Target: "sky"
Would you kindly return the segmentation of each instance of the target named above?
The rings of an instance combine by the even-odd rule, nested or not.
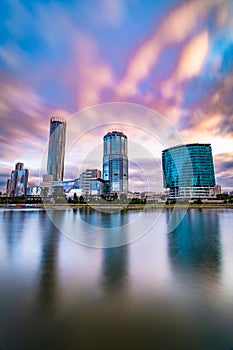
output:
[[[150,119],[144,118],[144,113],[137,113],[129,118],[125,114],[127,107],[117,117],[116,126],[126,133],[134,151],[130,169],[131,181],[137,189],[143,181],[139,170],[154,172],[148,157],[144,158],[144,164],[139,162],[144,153],[151,153],[158,166],[156,172],[161,173],[161,148],[168,146],[162,142],[160,149],[153,145],[153,138],[150,134],[151,127],[154,134],[161,136],[160,122],[158,114],[164,118],[183,143],[201,142],[211,143],[213,152],[216,182],[221,185],[223,191],[233,191],[233,2],[229,0],[165,0],[161,1],[147,0],[69,0],[51,1],[1,0],[0,5],[1,20],[0,25],[0,190],[5,192],[6,182],[16,162],[21,161],[29,171],[29,181],[39,183],[41,164],[48,140],[49,130],[49,121],[51,116],[62,116],[68,121],[73,118],[84,133],[76,138],[78,148],[73,148],[65,163],[65,180],[77,177],[83,162],[83,156],[93,151],[89,144],[100,149],[96,160],[101,165],[101,146],[103,135],[112,125],[105,125],[103,115],[98,114],[98,104],[106,104],[108,112],[112,113],[109,104],[115,106],[117,102],[138,105],[138,110],[142,112],[141,105],[155,113],[155,120],[151,114]],[[95,113],[94,120],[95,127],[90,131],[87,126],[92,119],[91,112]],[[145,147],[145,152],[141,149],[136,153],[134,142],[141,147]],[[131,127],[125,126],[130,122]]]

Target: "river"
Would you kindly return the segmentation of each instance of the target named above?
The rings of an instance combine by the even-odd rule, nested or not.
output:
[[[92,210],[70,209],[53,212],[35,209],[0,209],[0,350],[72,349],[162,349],[233,350],[233,211],[229,209],[189,209],[177,227],[172,230],[168,229],[171,210],[163,211],[155,221],[156,211],[143,212],[129,211],[114,213],[103,213]],[[58,217],[61,226],[56,227],[51,217]],[[110,230],[115,238],[112,246],[108,239]],[[85,227],[86,223],[92,229],[87,232]],[[135,235],[140,229],[144,234]],[[137,222],[137,230],[131,222]],[[179,216],[179,208],[175,214]]]

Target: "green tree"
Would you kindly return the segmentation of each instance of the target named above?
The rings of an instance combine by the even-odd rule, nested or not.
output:
[[[199,198],[195,200],[194,203],[195,204],[202,204],[202,200]]]
[[[80,203],[83,204],[85,203],[84,198],[81,194],[81,196],[79,198]]]
[[[74,193],[73,199],[73,203],[76,204],[78,203],[78,198],[76,193]]]

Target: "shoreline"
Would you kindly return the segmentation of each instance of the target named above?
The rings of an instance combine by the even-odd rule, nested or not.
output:
[[[233,209],[233,204],[192,204],[194,203],[186,204],[117,204],[113,205],[109,204],[82,204],[77,204],[37,204],[33,205],[19,204],[11,205],[13,204],[1,204],[0,209],[31,209],[55,210],[76,209],[87,209],[89,208],[95,210],[111,211],[115,212],[123,210],[156,210],[160,209],[164,210],[171,209],[227,209]]]

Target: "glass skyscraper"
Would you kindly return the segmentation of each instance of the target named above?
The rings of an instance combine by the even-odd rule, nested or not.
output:
[[[119,131],[110,131],[103,138],[104,142],[104,146],[103,153],[104,153],[103,160],[103,179],[109,182],[110,191],[119,193],[128,191],[128,151],[127,136],[123,132]]]
[[[62,118],[56,117],[52,117],[50,120],[50,127],[49,146],[48,150],[47,173],[53,176],[53,181],[63,181],[64,167],[65,148],[66,134],[66,122]]]
[[[213,194],[213,189],[215,185],[215,177],[212,153],[211,144],[206,144],[192,143],[194,144],[181,145],[169,148],[162,152],[162,159],[163,177],[164,187],[169,189],[169,197],[178,198],[207,197]]]
[[[15,171],[14,169],[11,174],[11,178],[8,184],[8,185],[10,188],[10,189],[9,193],[11,197],[19,196],[23,196],[26,195],[26,191],[28,180],[29,173],[27,169],[24,169],[24,167],[23,163],[18,162],[15,167]]]

